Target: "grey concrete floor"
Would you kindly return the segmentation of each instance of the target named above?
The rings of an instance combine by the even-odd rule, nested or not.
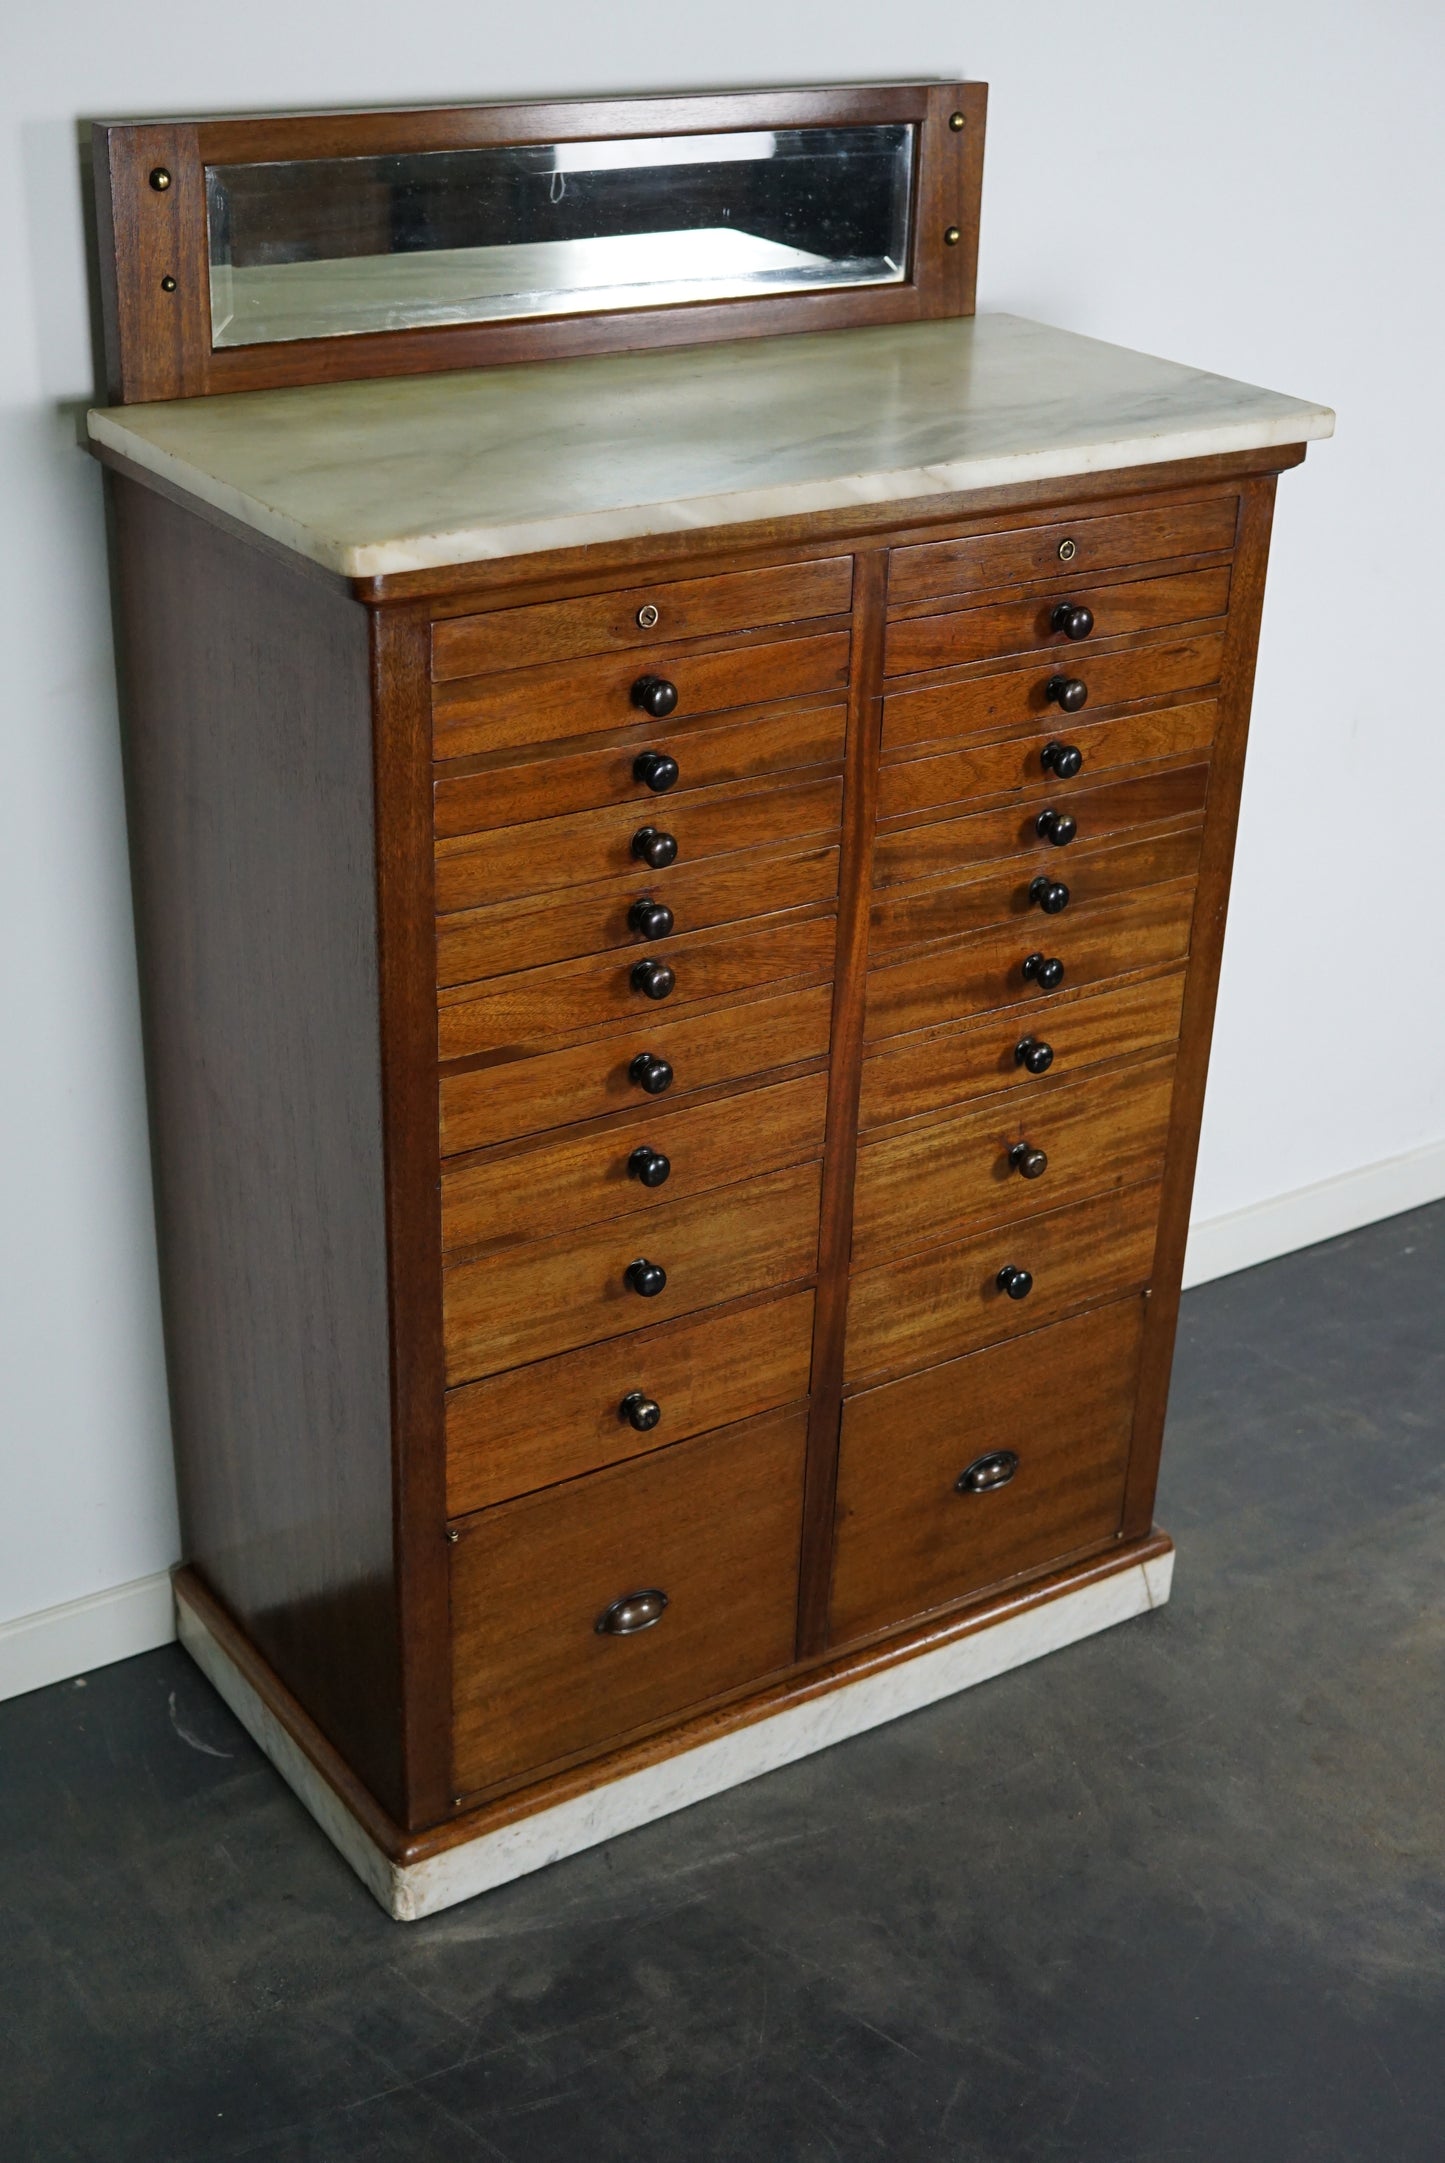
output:
[[[668,2163],[685,2158],[1053,2163],[1439,2163],[1445,2156],[1445,1801],[1440,1592],[1445,1483],[1445,1204],[1195,1291],[1185,1301],[1159,1516],[1180,1547],[1170,1608],[419,1926],[386,1921],[182,1655],[165,1650],[0,1707],[0,2153],[8,2163],[432,2163]]]

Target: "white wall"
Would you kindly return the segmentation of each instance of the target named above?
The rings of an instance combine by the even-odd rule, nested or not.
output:
[[[1445,758],[1438,715],[1445,580],[1439,415],[1445,13],[1431,0],[1220,0],[1187,8],[1154,0],[978,0],[966,10],[939,0],[757,0],[465,5],[461,0],[255,0],[223,10],[121,0],[56,0],[6,12],[0,35],[0,247],[7,303],[0,320],[0,589],[6,605],[0,945],[4,968],[0,1358],[0,1623],[157,1573],[175,1554],[98,473],[76,447],[72,407],[92,390],[75,122],[92,116],[963,73],[993,85],[979,300],[1336,405],[1341,431],[1283,485],[1196,1215],[1213,1220],[1415,1151],[1385,1179],[1346,1180],[1215,1245],[1218,1265],[1445,1189],[1445,1003],[1435,977]],[[100,1602],[82,1661],[133,1648],[118,1614],[161,1614],[153,1588],[130,1605]]]

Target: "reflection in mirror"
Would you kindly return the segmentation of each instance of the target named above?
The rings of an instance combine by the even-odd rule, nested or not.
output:
[[[207,167],[213,346],[228,347],[412,328],[720,300],[774,293],[900,283],[907,269],[915,130],[891,123],[411,153]]]

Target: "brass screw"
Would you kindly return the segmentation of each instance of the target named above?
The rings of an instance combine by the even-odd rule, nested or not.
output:
[[[172,184],[172,175],[168,169],[159,166],[151,170],[149,177],[149,184],[154,191],[162,193],[168,190]]]
[[[957,225],[946,228],[943,236],[945,244],[949,246],[956,246],[961,240],[961,230]]]
[[[454,1544],[458,1542],[460,1538],[460,1532],[454,1528],[448,1528],[446,1535],[447,1542]]]
[[[177,288],[177,282],[174,276],[168,275],[162,277],[160,282],[162,290],[167,293],[174,293]]]
[[[950,115],[949,122],[950,129],[955,132],[961,131],[965,125],[965,117],[962,112],[956,111]]]

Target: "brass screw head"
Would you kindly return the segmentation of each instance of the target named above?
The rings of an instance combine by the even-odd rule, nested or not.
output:
[[[965,117],[962,112],[956,111],[950,115],[949,122],[950,129],[955,132],[961,131],[965,125]]]
[[[949,246],[956,246],[961,240],[961,230],[957,225],[947,227],[943,236],[945,244]]]
[[[174,293],[177,288],[177,282],[174,276],[168,275],[162,277],[160,282],[162,290],[167,293]]]
[[[159,166],[151,170],[149,177],[149,183],[152,189],[162,193],[168,190],[172,184],[172,175],[168,169]]]

